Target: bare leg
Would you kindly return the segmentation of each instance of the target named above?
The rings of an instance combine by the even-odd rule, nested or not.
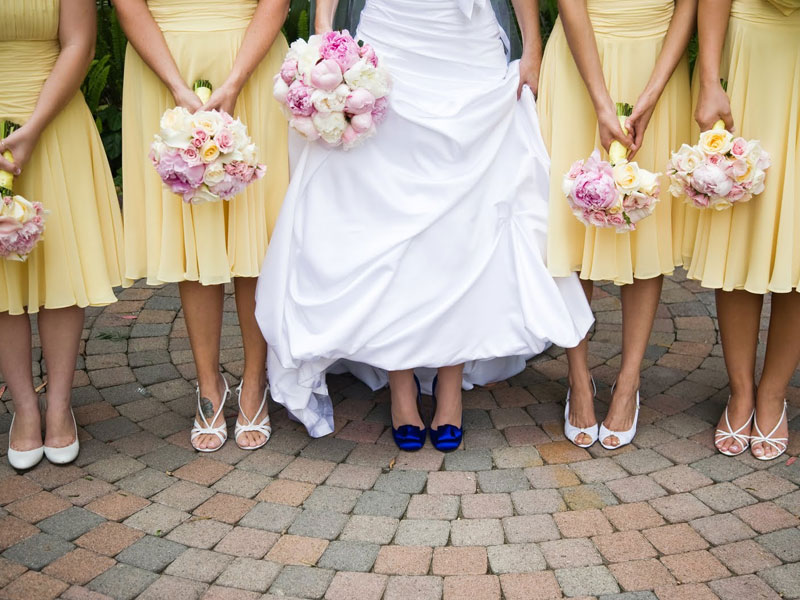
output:
[[[268,410],[266,404],[261,414],[256,414],[262,401],[266,385],[266,367],[267,345],[262,335],[255,316],[255,292],[258,278],[237,278],[234,280],[236,304],[243,341],[245,362],[241,400],[241,408],[245,416],[257,425],[267,414]],[[266,441],[262,433],[251,431],[242,433],[238,440],[239,444],[245,447],[258,446]],[[246,418],[238,417],[240,423],[247,424]]]
[[[45,415],[46,427],[45,446],[56,448],[66,447],[75,441],[75,428],[71,411],[71,403],[72,385],[84,322],[84,310],[76,306],[53,310],[43,310],[39,313],[38,322],[43,354],[47,368],[47,407]]]
[[[636,393],[639,389],[641,365],[649,340],[662,289],[663,276],[650,279],[637,279],[631,284],[622,286],[620,290],[622,304],[623,338],[621,366],[613,396],[608,413],[604,421],[605,427],[613,431],[626,431],[632,427],[635,414]],[[606,445],[613,446],[619,445],[619,439],[612,435],[603,440]]]
[[[412,369],[400,371],[389,371],[389,382],[391,394],[391,408],[393,427],[398,428],[403,425],[410,425],[425,428],[417,407],[417,391]]]
[[[464,364],[439,368],[436,395],[437,400],[436,413],[433,417],[431,427],[436,430],[442,425],[448,424],[461,428],[462,420],[462,384]]]
[[[210,425],[219,426],[224,420],[224,415],[220,414],[217,420],[210,423],[222,400],[224,388],[219,368],[219,355],[224,295],[223,285],[204,286],[197,282],[184,281],[179,284],[180,293],[191,346],[196,367],[201,399],[201,408]],[[219,447],[221,443],[217,435],[199,435],[194,442],[197,447],[203,449],[210,449]],[[198,413],[198,422],[203,422]]]
[[[762,434],[768,435],[781,417],[787,387],[792,376],[800,361],[800,293],[790,292],[772,294],[772,309],[764,370],[759,384],[756,403],[757,420]],[[768,443],[755,443],[753,447],[753,454],[758,457],[775,457],[780,452]],[[788,422],[784,420],[773,437],[788,438]]]
[[[733,433],[743,426],[750,417],[755,406],[755,382],[754,375],[763,296],[742,290],[728,291],[716,290],[716,303],[724,358],[729,378],[731,395],[728,405],[728,419]],[[742,448],[740,443],[728,438],[716,443],[718,449],[734,453],[740,452]],[[728,426],[723,412],[717,428],[727,432]],[[751,429],[748,425],[740,433],[745,436],[750,435]]]
[[[0,368],[12,397],[15,415],[11,441],[11,448],[20,451],[33,450],[42,446],[41,418],[37,395],[34,390],[32,368],[31,331],[29,316],[25,314],[11,316],[8,312],[0,313]]]
[[[588,335],[575,348],[565,349],[569,367],[570,405],[569,421],[574,427],[587,428],[597,423],[594,408],[594,391],[591,380],[591,375],[588,365]],[[594,281],[580,280],[588,302],[591,302],[594,286]],[[586,433],[581,433],[576,436],[575,443],[585,445],[591,442],[591,438]]]

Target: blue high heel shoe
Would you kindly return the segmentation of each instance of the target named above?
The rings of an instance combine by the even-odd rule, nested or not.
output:
[[[436,429],[430,426],[430,435],[432,443],[435,448],[443,452],[450,452],[455,450],[460,446],[463,436],[462,428],[449,424],[445,424]],[[434,378],[432,388],[433,412],[435,415],[437,402],[435,393],[438,380],[438,376]]]
[[[427,430],[413,425],[403,425],[397,428],[392,427],[392,432],[394,440],[399,449],[409,452],[417,451],[421,449],[425,443]],[[417,403],[418,409],[422,414],[421,392],[421,388],[419,380],[415,374],[414,379],[418,390]]]

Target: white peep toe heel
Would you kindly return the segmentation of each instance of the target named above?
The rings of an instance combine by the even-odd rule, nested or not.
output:
[[[725,423],[727,429],[716,428],[714,439],[716,449],[722,454],[728,456],[738,456],[747,450],[749,445],[750,436],[741,433],[745,428],[749,426],[755,415],[755,409],[745,423],[741,427],[734,431],[730,423],[728,416],[728,407],[727,404],[724,413]],[[739,452],[732,452],[719,448],[718,444],[731,439],[740,446]]]
[[[770,446],[778,452],[775,456],[768,456],[764,455],[760,456],[753,454],[756,459],[763,461],[775,460],[786,452],[788,445],[788,438],[780,438],[772,437],[787,416],[787,406],[785,399],[781,417],[773,429],[765,437],[759,427],[755,415],[753,418],[753,422],[756,435],[750,435],[751,444],[760,443],[766,444]]]
[[[601,446],[608,450],[615,450],[631,443],[635,436],[637,431],[638,418],[640,406],[640,394],[638,389],[636,392],[636,408],[633,423],[631,428],[625,431],[613,431],[605,427],[604,423],[601,423],[599,429],[599,438]],[[615,436],[621,442],[615,446],[607,445],[603,442],[610,436]],[[615,383],[612,387],[612,397],[615,386]]]
[[[11,425],[9,431],[9,438],[7,456],[9,462],[12,467],[18,470],[27,470],[39,463],[44,455],[44,445],[31,450],[24,451],[14,450],[11,446],[11,439],[15,416],[13,414]]]
[[[45,445],[43,449],[44,454],[52,464],[67,464],[73,462],[77,457],[80,450],[80,446],[78,438],[77,425],[72,409],[69,410],[73,421],[75,440],[65,447],[52,447]]]
[[[243,382],[241,382],[237,388],[237,392],[239,415],[246,420],[246,424],[240,424],[238,415],[235,424],[235,441],[238,447],[244,450],[255,450],[264,446],[270,440],[272,429],[270,423],[270,418],[268,413],[259,423],[253,423],[262,412],[266,406],[269,389],[269,385],[266,386],[261,403],[252,420],[248,418],[241,408],[241,397]],[[244,446],[239,443],[239,438],[241,434],[250,431],[261,433],[265,438],[263,442],[255,446]]]
[[[197,411],[202,420],[202,424],[195,418],[190,438],[190,442],[195,450],[200,452],[209,453],[219,450],[224,444],[227,439],[227,425],[224,419],[221,425],[217,427],[213,426],[224,409],[226,403],[231,393],[227,382],[223,376],[224,388],[224,392],[219,407],[215,412],[212,419],[209,421],[204,414],[202,410],[199,384],[196,390],[197,398]],[[201,435],[216,435],[220,441],[219,446],[212,448],[198,448],[194,442]]]
[[[572,425],[569,420],[571,389],[567,392],[564,419],[564,434],[572,443],[581,448],[587,448],[593,445],[598,440],[598,423],[586,428],[577,427]],[[576,440],[579,434],[584,434],[590,437],[590,442],[586,444],[579,444]],[[593,399],[596,395],[596,385],[592,377]]]

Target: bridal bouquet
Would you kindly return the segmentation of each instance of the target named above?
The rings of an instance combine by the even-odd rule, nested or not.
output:
[[[627,161],[627,150],[620,142],[613,141],[609,149],[610,162],[601,159],[599,151],[595,150],[588,159],[575,162],[563,179],[562,190],[574,215],[584,224],[605,228],[613,228],[619,233],[635,230],[636,224],[654,211],[660,193],[659,178],[661,174],[648,171],[639,167],[638,163]],[[617,114],[623,129],[626,118],[632,111],[632,105],[617,103]]]
[[[765,172],[772,163],[769,154],[763,150],[759,141],[735,137],[725,129],[724,123],[720,119],[711,129],[700,134],[699,143],[693,146],[683,144],[677,152],[673,153],[668,164],[668,172],[671,182],[670,191],[674,197],[685,196],[687,203],[701,209],[710,208],[725,210],[738,203],[746,202],[764,190]]]
[[[307,42],[301,39],[292,44],[279,73],[275,76],[273,94],[282,106],[292,128],[311,141],[320,139],[332,147],[341,146],[346,150],[356,146],[372,135],[385,117],[391,84],[388,72],[380,63],[371,45],[356,42],[346,30],[311,36]]]
[[[41,238],[45,228],[46,211],[40,202],[30,202],[21,196],[13,194],[14,175],[5,171],[0,171],[0,256],[8,260],[25,261],[30,253]],[[0,138],[4,138],[17,129],[19,125],[6,121],[0,121]],[[7,150],[3,155],[8,161],[14,161],[11,153]]]
[[[263,177],[267,168],[256,160],[257,149],[248,134],[246,126],[226,113],[215,110],[191,113],[181,106],[165,111],[160,122],[160,130],[151,146],[150,159],[165,185],[174,193],[182,196],[185,203],[198,204],[232,199],[252,182]],[[203,102],[207,102],[211,92],[211,84],[200,79],[194,85],[194,89]]]

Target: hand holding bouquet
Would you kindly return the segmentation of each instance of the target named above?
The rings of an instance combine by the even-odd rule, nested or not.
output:
[[[562,190],[574,215],[584,224],[605,228],[613,228],[619,233],[635,230],[636,224],[654,211],[660,193],[659,178],[661,174],[647,171],[639,167],[638,163],[627,161],[627,149],[615,140],[609,147],[610,162],[601,160],[599,151],[595,150],[588,159],[576,161],[562,180]],[[621,126],[625,130],[625,121],[632,111],[632,105],[617,103],[617,113]]]
[[[217,111],[199,111],[193,114],[181,106],[165,111],[160,122],[160,131],[151,146],[150,158],[159,175],[172,192],[182,196],[185,202],[195,204],[231,199],[252,182],[265,176],[266,166],[258,163],[256,158],[257,150],[248,134],[246,126],[226,113]],[[194,85],[194,89],[203,102],[207,102],[211,92],[211,84],[200,79]]]
[[[38,202],[31,202],[20,196],[13,194],[14,175],[6,171],[0,171],[0,256],[8,260],[25,261],[30,253],[41,238],[44,231],[44,225],[46,214],[42,204]],[[0,122],[0,138],[5,138],[21,126],[4,120]],[[10,152],[6,151],[3,156],[9,161],[13,163],[13,158]]]
[[[764,190],[765,172],[772,163],[769,154],[763,150],[759,141],[735,137],[725,129],[724,123],[720,120],[709,130],[701,133],[698,144],[691,146],[685,144],[673,154],[668,165],[668,173],[671,180],[670,191],[674,197],[684,196],[689,204],[701,209],[710,208],[725,210],[737,203],[746,202]]]
[[[359,44],[345,31],[339,32],[332,31],[322,35],[311,36],[307,42],[301,39],[292,44],[279,73],[275,76],[273,94],[282,106],[291,126],[310,141],[321,139],[331,147],[340,146],[350,149],[372,135],[385,116],[390,88],[390,78],[386,69],[381,66],[375,52],[369,44]]]

